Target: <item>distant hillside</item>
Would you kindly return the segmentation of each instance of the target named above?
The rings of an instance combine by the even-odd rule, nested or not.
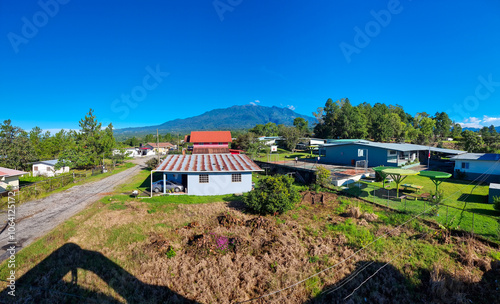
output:
[[[264,124],[271,122],[278,124],[293,125],[293,120],[297,117],[301,117],[308,121],[311,127],[316,122],[315,118],[308,116],[299,114],[287,108],[270,107],[255,105],[244,105],[240,106],[233,106],[228,108],[212,110],[198,116],[183,119],[179,119],[168,121],[160,125],[119,129],[113,130],[116,137],[142,136],[141,135],[156,133],[156,128],[161,133],[188,133],[195,130],[233,130],[253,128],[256,124]]]
[[[466,128],[461,129],[465,131],[466,130],[468,130],[476,132],[480,131],[480,128],[476,128],[464,127]],[[496,131],[500,133],[500,126],[497,126],[495,127]]]

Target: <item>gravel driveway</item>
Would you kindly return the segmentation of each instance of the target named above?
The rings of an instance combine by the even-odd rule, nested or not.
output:
[[[141,169],[145,167],[145,163],[149,158],[140,158],[133,161],[137,165],[124,171],[110,176],[100,180],[76,186],[62,192],[56,193],[44,198],[28,202],[16,207],[16,216],[15,234],[17,241],[17,251],[27,246],[39,237],[43,236],[60,224],[84,209],[92,203],[103,197],[103,193],[110,192],[118,185],[124,183],[130,178],[138,173]],[[3,224],[0,230],[5,230],[0,233],[0,262],[10,257],[6,251],[10,245],[8,243],[8,233]],[[1,213],[1,223],[7,222],[7,213]]]

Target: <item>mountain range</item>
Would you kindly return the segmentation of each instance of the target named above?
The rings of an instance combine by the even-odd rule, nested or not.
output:
[[[252,128],[257,124],[265,124],[269,122],[287,125],[292,125],[295,118],[300,117],[304,118],[312,127],[316,121],[315,117],[299,114],[288,108],[282,108],[274,106],[270,107],[257,105],[236,105],[228,108],[216,109],[206,112],[200,115],[183,119],[179,119],[171,120],[159,125],[118,129],[113,130],[116,137],[122,137],[141,136],[147,134],[155,134],[157,129],[161,134],[170,133],[188,133],[192,131],[217,130],[239,130]]]

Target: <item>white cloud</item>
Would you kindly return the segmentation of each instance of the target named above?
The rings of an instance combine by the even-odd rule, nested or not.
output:
[[[295,107],[292,105],[287,105],[287,108],[293,111],[294,109],[295,111]]]
[[[261,102],[258,100],[254,100],[256,101],[250,102],[250,104],[255,106]]]
[[[500,123],[500,117],[490,117],[484,114],[482,119],[476,117],[472,117],[466,118],[463,122],[459,122],[460,125],[464,128],[464,127],[471,128],[481,128],[485,126],[495,125]]]
[[[486,123],[500,123],[500,117],[490,117],[486,115],[484,115],[483,118],[483,122]]]

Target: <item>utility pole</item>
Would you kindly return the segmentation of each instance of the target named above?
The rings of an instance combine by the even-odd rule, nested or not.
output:
[[[157,149],[156,153],[157,151],[158,161],[158,166],[160,163],[160,158],[159,147],[159,143],[158,128],[157,131]]]

